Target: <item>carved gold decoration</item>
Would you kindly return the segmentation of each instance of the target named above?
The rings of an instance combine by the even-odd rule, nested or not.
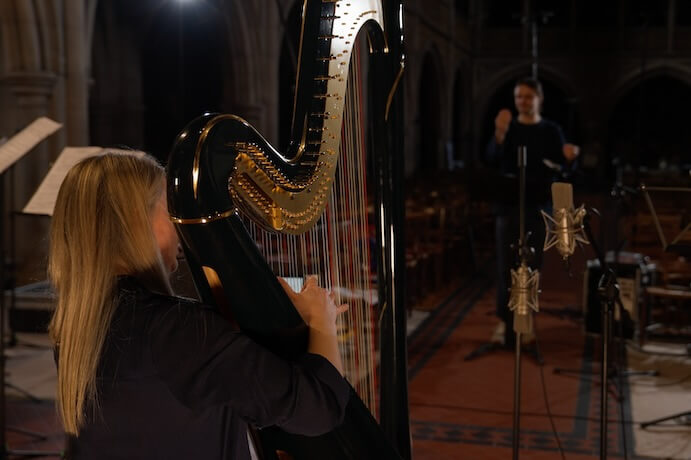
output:
[[[380,0],[369,0],[354,2],[335,2],[332,34],[318,37],[330,41],[330,57],[323,60],[328,61],[328,74],[314,77],[318,80],[326,82],[327,88],[326,93],[313,96],[324,100],[324,112],[309,114],[322,120],[322,128],[310,130],[319,133],[319,140],[306,141],[307,119],[303,120],[303,134],[299,153],[301,165],[309,166],[311,160],[314,172],[304,179],[292,180],[281,173],[261,148],[253,143],[237,142],[230,146],[237,152],[234,171],[229,180],[229,194],[241,209],[250,211],[265,226],[284,233],[299,234],[309,230],[317,221],[327,203],[330,190],[334,180],[341,140],[341,131],[347,81],[354,38],[366,22],[373,20],[383,28]],[[310,158],[306,149],[307,144],[320,150]],[[294,164],[296,159],[289,161]]]

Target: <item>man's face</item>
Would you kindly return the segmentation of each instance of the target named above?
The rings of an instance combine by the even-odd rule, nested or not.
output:
[[[536,91],[530,87],[525,85],[517,85],[514,90],[514,99],[517,110],[519,114],[532,116],[539,113],[540,105],[541,101]]]

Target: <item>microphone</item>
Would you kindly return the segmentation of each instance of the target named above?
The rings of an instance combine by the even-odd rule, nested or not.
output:
[[[574,209],[573,200],[573,189],[570,183],[556,182],[552,184],[553,210],[553,216],[541,211],[545,224],[546,231],[543,249],[545,252],[554,246],[565,261],[575,252],[576,244],[579,243],[587,244],[589,243],[584,232],[583,222],[586,212],[582,204],[578,209]]]
[[[528,334],[533,332],[533,318],[531,314],[531,310],[537,312],[539,309],[538,301],[539,287],[539,271],[532,269],[523,260],[517,270],[511,269],[511,281],[510,296],[508,306],[510,310],[514,312],[514,321],[513,328],[516,333]]]

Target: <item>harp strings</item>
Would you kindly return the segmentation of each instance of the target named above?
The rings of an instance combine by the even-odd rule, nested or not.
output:
[[[245,226],[276,275],[294,280],[294,288],[299,289],[299,281],[309,275],[318,274],[320,284],[336,293],[337,302],[349,304],[349,310],[338,319],[339,345],[347,378],[373,414],[377,415],[376,398],[378,385],[376,373],[377,353],[375,328],[376,288],[370,261],[366,173],[365,105],[363,95],[363,79],[359,46],[356,42],[350,66],[343,119],[341,148],[336,176],[325,211],[312,230],[300,235],[292,235],[268,232],[244,217]]]
[[[359,47],[355,47],[351,64],[343,127],[339,169],[327,212],[327,218],[339,217],[330,223],[336,234],[332,240],[336,246],[333,252],[338,258],[332,261],[340,278],[341,301],[350,305],[349,314],[343,317],[341,346],[344,363],[349,373],[349,379],[371,411],[376,414],[375,400],[376,392],[376,357],[374,328],[372,323],[374,306],[369,251],[369,238],[367,228],[366,147],[363,117],[365,113],[362,94],[363,88]]]

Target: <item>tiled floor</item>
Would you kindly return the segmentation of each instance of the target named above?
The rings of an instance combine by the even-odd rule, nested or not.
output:
[[[474,284],[464,295],[460,294],[419,330],[410,343],[410,401],[415,459],[461,458],[504,459],[511,455],[513,418],[514,354],[512,350],[497,350],[470,361],[463,361],[467,354],[488,340],[495,322],[492,314],[494,293]],[[557,442],[550,423],[551,414],[566,458],[599,459],[600,399],[599,365],[600,346],[598,337],[584,336],[580,324],[565,316],[542,313],[535,317],[540,350],[545,362],[543,369],[529,353],[522,354],[521,443],[520,453],[525,459],[560,458]],[[672,422],[663,427],[640,430],[639,423],[672,411],[675,404],[679,411],[691,400],[687,381],[691,372],[691,358],[675,357],[673,367],[665,366],[657,357],[630,349],[628,367],[634,369],[658,369],[659,377],[627,377],[616,391],[625,398],[621,404],[610,394],[608,401],[609,458],[634,458],[691,459],[691,427]],[[575,369],[575,373],[554,374],[555,368]],[[549,406],[548,412],[543,391],[543,375]]]
[[[59,422],[55,413],[55,401],[56,373],[48,338],[45,334],[18,334],[17,345],[6,349],[6,379],[5,383],[6,407],[6,443],[10,454],[34,452],[36,458],[58,458],[58,453],[62,451],[64,442]],[[37,457],[41,452],[53,455]],[[18,458],[26,456],[9,455],[8,458]]]

